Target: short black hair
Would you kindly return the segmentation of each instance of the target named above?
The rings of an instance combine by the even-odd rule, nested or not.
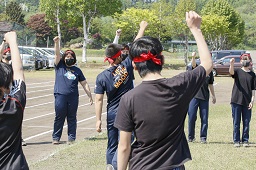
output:
[[[163,47],[159,40],[156,38],[151,37],[147,36],[145,36],[138,39],[132,43],[129,51],[131,59],[132,60],[137,57],[139,57],[142,53],[146,53],[146,54],[150,51],[153,55],[157,55],[156,59],[157,58],[160,59],[162,64],[161,65],[155,64],[152,60],[148,60],[143,62],[137,62],[135,63],[136,67],[138,70],[139,74],[141,77],[145,77],[147,75],[145,74],[152,73],[161,72],[163,63],[164,63],[164,57],[161,53],[163,49]]]
[[[13,80],[13,71],[11,65],[1,62],[0,63],[0,87],[2,87],[8,89],[9,89],[9,87]],[[4,95],[3,94],[3,91],[0,90],[0,96]]]
[[[69,49],[70,50],[66,50],[63,54],[61,59],[64,61],[65,61],[65,57],[69,54],[67,53],[70,53],[74,59],[73,65],[74,64],[77,62],[76,55],[74,51]]]
[[[112,43],[108,45],[105,51],[105,56],[109,58],[113,57],[115,55],[121,50],[122,50],[122,45],[113,43]]]

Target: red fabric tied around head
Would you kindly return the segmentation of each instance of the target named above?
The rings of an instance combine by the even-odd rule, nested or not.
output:
[[[136,63],[137,62],[143,62],[151,59],[155,64],[162,65],[161,60],[157,58],[156,59],[157,55],[153,55],[149,50],[147,54],[145,53],[140,54],[140,56],[138,57],[136,57],[132,60]]]
[[[114,55],[115,56],[109,57],[105,57],[104,62],[108,61],[109,63],[113,63],[114,61],[114,59],[118,58],[121,54],[121,50]]]
[[[6,53],[11,51],[10,48],[8,48],[4,50],[3,54],[5,55]]]
[[[64,53],[66,54],[71,53],[69,54],[74,54],[74,52],[70,50],[68,50]]]

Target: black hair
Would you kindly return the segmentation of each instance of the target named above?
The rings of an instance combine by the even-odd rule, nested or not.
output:
[[[0,63],[0,87],[2,87],[8,89],[9,89],[9,87],[13,80],[13,71],[11,65],[1,62]],[[4,92],[0,90],[0,96],[3,96]]]
[[[77,62],[77,61],[75,52],[72,50],[66,50],[63,54],[61,60],[63,60],[65,63],[65,58],[68,54],[69,52],[71,54],[74,59],[73,65],[74,64]]]
[[[156,73],[156,72],[160,73],[162,69],[162,65],[164,64],[164,57],[161,53],[163,49],[163,48],[160,42],[157,38],[149,37],[150,36],[145,36],[138,39],[131,44],[129,52],[130,54],[131,59],[132,61],[135,57],[139,57],[142,53],[146,53],[146,54],[150,51],[153,55],[157,55],[156,59],[157,58],[160,59],[162,64],[161,65],[155,64],[152,60],[148,60],[143,62],[136,62],[135,64],[140,76],[143,78],[144,77],[149,73]]]
[[[109,58],[113,57],[115,55],[121,50],[122,50],[122,45],[118,44],[112,43],[108,45],[105,51],[105,56]],[[113,59],[114,61],[116,60],[114,59]]]
[[[122,44],[122,49],[121,50],[127,49],[128,51],[129,49],[130,48],[128,44]]]

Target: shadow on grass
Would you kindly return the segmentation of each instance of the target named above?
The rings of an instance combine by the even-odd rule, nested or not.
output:
[[[48,144],[52,144],[52,142],[42,142],[28,143],[26,142],[27,145],[41,145]],[[62,143],[61,141],[60,144]],[[63,143],[64,143],[64,142],[63,141]]]
[[[107,137],[91,137],[89,138],[83,138],[86,140],[92,141],[96,141],[107,140]]]

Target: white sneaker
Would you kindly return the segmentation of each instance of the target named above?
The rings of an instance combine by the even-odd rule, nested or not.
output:
[[[243,145],[243,147],[249,147],[249,143],[248,142],[244,142]]]
[[[234,147],[240,147],[240,143],[234,143]]]

